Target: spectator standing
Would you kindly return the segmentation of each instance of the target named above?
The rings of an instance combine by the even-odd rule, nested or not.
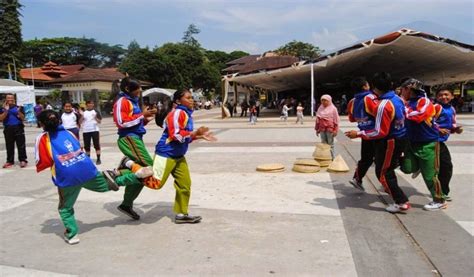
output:
[[[304,109],[301,102],[299,102],[297,108],[296,107],[297,115],[297,119],[295,124],[297,124],[299,121],[302,125],[303,123],[303,111]]]
[[[34,112],[37,123],[37,128],[40,128],[40,124],[38,120],[39,113],[40,114],[43,110],[43,106],[39,102],[35,105],[34,110]]]
[[[337,109],[332,102],[332,96],[326,94],[321,97],[321,104],[317,111],[316,116],[316,121],[315,125],[316,135],[319,136],[321,135],[321,142],[327,144],[331,146],[331,150],[332,160],[335,156],[334,147],[334,138],[337,134],[340,120]]]
[[[65,129],[73,133],[79,141],[80,136],[79,135],[81,117],[79,113],[75,112],[73,109],[72,103],[70,102],[65,102],[63,106],[63,112],[61,116],[62,126],[63,124],[64,130]]]
[[[101,164],[101,158],[100,135],[99,128],[98,124],[100,124],[102,119],[100,112],[94,109],[95,103],[90,100],[86,102],[86,109],[83,113],[83,130],[84,150],[86,151],[86,155],[90,157],[91,145],[91,140],[92,140],[97,157],[96,164],[99,165]]]
[[[26,150],[24,126],[23,122],[25,118],[23,107],[16,105],[15,96],[12,94],[7,94],[6,97],[5,102],[2,108],[0,108],[0,121],[3,121],[5,142],[7,154],[7,158],[6,162],[3,166],[3,168],[10,168],[14,165],[15,143],[16,143],[18,150],[18,159],[20,162],[20,167],[23,168],[27,166],[27,157]]]

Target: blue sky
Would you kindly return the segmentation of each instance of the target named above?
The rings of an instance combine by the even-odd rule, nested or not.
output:
[[[176,1],[148,0],[19,0],[25,6],[22,11],[23,40],[48,37],[89,37],[105,43],[127,45],[134,39],[142,46],[159,46],[164,43],[180,41],[188,25],[192,23],[196,24],[201,31],[196,37],[204,48],[225,51],[242,50],[255,54],[274,49],[294,39],[312,43],[328,51],[350,45],[355,42],[381,35],[403,26],[474,44],[474,0],[381,0],[329,1],[279,0],[267,1],[227,0]]]

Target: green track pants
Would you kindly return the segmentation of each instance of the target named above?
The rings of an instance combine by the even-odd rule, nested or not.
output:
[[[141,138],[134,136],[127,136],[118,139],[117,143],[119,148],[123,154],[135,162],[142,166],[149,166],[153,165],[153,159],[149,154]],[[143,182],[144,182],[153,177],[149,177],[144,179],[141,183],[131,186],[126,186],[123,200],[122,205],[132,207],[134,201],[138,196],[143,188]],[[122,181],[124,177],[121,176],[116,179]]]
[[[107,181],[103,174],[99,172],[95,178],[81,185],[74,186],[61,188],[58,187],[59,200],[59,204],[58,208],[61,219],[66,229],[67,235],[69,239],[78,233],[78,229],[74,214],[74,205],[82,188],[97,192],[105,192],[109,191],[109,189]],[[126,174],[127,178],[122,181],[116,180],[116,183],[120,186],[124,186],[134,184],[139,184],[140,182],[133,173],[129,173],[131,174]]]
[[[439,202],[444,202],[446,197],[441,188],[440,182],[438,178],[439,168],[439,142],[419,143],[413,143],[413,142],[408,145],[402,164],[401,169],[404,173],[414,173],[418,171],[421,171],[422,176],[426,185],[430,192],[434,201]]]
[[[174,209],[175,213],[188,214],[188,208],[191,192],[191,180],[188,166],[185,157],[179,158],[177,159],[162,157],[158,155],[155,155],[153,167],[153,175],[159,182],[159,188],[161,188],[166,182],[170,174],[174,177],[174,186],[176,190]]]

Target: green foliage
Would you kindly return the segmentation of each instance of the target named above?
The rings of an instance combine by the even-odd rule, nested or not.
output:
[[[21,54],[22,60],[25,65],[31,63],[31,58],[33,58],[33,66],[40,66],[50,60],[60,64],[83,64],[92,67],[113,67],[118,65],[121,61],[126,51],[121,45],[115,45],[111,46],[108,44],[98,42],[90,38],[74,38],[65,37],[61,38],[46,38],[39,40],[37,39],[26,41]]]
[[[0,77],[8,77],[8,72],[7,67],[8,63],[12,63],[14,58],[16,59],[18,56],[18,51],[21,47],[22,43],[21,28],[21,23],[19,18],[21,15],[20,11],[23,6],[16,0],[0,0]]]
[[[21,53],[23,65],[28,67],[33,57],[33,66],[41,66],[50,60],[60,64],[83,64],[89,67],[118,67],[121,72],[128,73],[132,78],[151,82],[156,86],[168,88],[184,88],[202,89],[205,95],[210,96],[215,90],[220,92],[221,78],[221,70],[225,68],[227,62],[248,55],[248,53],[241,51],[234,51],[230,53],[208,50],[201,48],[199,42],[193,37],[201,31],[192,23],[184,33],[183,42],[179,43],[166,43],[151,50],[147,47],[142,48],[136,40],[131,41],[126,50],[120,45],[110,45],[86,38],[52,38],[36,39],[25,42]]]
[[[200,45],[198,41],[194,37],[194,35],[196,35],[200,33],[200,31],[195,24],[190,24],[187,29],[184,33],[182,40],[183,43],[194,47],[200,47]]]
[[[140,46],[136,40],[135,39],[131,41],[127,48],[127,54],[131,55],[134,51],[142,49],[140,47]]]
[[[289,55],[302,58],[303,59],[313,59],[319,57],[322,51],[318,48],[320,47],[315,46],[312,44],[294,40],[277,49],[274,51],[281,55]]]
[[[62,93],[60,89],[55,89],[49,93],[48,98],[54,102],[57,102],[61,100]]]

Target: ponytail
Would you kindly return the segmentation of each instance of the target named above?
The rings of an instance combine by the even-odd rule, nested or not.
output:
[[[60,124],[60,118],[58,113],[52,110],[43,110],[38,116],[38,121],[42,124],[44,125],[43,129],[48,132],[54,131],[57,130],[57,129]]]

